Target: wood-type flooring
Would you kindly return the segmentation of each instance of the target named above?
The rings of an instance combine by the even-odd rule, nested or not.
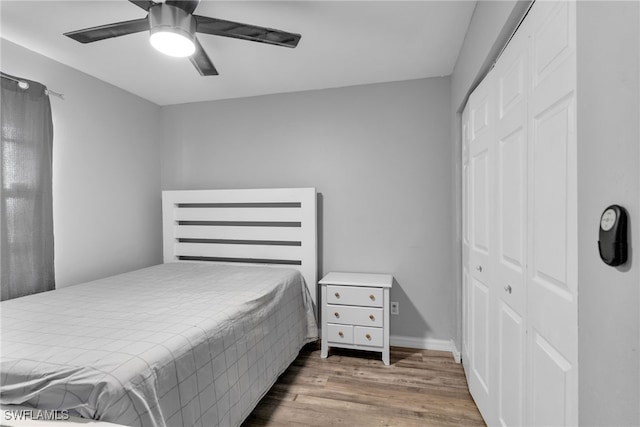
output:
[[[386,426],[486,426],[469,392],[461,364],[456,364],[449,352],[390,347],[391,366],[385,366],[380,359],[380,353],[366,352],[342,349],[331,349],[328,359],[320,359],[320,348],[317,342],[304,347],[295,361],[282,375],[244,423],[242,427],[265,426]]]

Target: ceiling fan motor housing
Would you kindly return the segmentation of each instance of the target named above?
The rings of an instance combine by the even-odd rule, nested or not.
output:
[[[176,33],[188,38],[195,43],[196,21],[192,15],[177,7],[166,4],[158,4],[150,7],[148,17],[149,21],[150,33],[152,35],[157,32],[171,32]]]

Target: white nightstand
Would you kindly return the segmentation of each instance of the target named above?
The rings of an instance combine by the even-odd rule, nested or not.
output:
[[[389,292],[393,282],[393,276],[385,274],[349,273],[330,272],[318,282],[321,287],[322,327],[321,358],[327,358],[329,347],[338,347],[381,352],[383,361],[386,365],[390,365],[389,348]]]

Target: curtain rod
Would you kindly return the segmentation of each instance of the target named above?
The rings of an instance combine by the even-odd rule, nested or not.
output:
[[[20,88],[25,90],[29,88],[29,83],[25,81],[14,78],[6,75],[2,75],[2,77],[17,82]],[[63,100],[64,100],[64,94],[53,91],[49,89],[45,86],[45,94],[59,98]]]

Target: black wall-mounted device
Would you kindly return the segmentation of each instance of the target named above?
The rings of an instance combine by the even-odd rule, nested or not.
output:
[[[626,210],[622,207],[618,205],[611,205],[605,209],[600,219],[599,236],[598,246],[601,259],[607,264],[611,266],[617,266],[623,264],[627,261],[628,254],[627,235],[627,226],[628,216]]]

